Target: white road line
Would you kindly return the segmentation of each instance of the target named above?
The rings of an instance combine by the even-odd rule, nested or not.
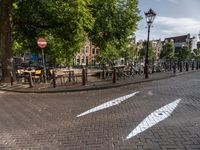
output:
[[[4,94],[6,92],[4,91],[0,91],[0,94]]]
[[[181,100],[182,99],[178,99],[173,102],[164,106],[159,109],[156,110],[148,116],[133,130],[126,138],[127,139],[129,139],[144,131],[160,122],[161,121],[169,117],[178,105]]]
[[[140,92],[137,92],[139,91],[135,92],[131,94],[121,97],[118,98],[107,102],[100,105],[87,111],[85,111],[85,112],[78,115],[75,117],[80,117],[88,114],[102,110],[113,106],[117,105],[126,100],[130,98],[131,97],[132,97],[136,94]]]

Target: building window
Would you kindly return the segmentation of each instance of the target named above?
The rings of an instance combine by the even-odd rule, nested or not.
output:
[[[92,48],[92,54],[95,54],[95,48]]]
[[[82,52],[84,55],[85,50],[86,49],[82,48]]]
[[[77,59],[77,64],[80,64],[80,59]]]
[[[84,55],[82,58],[82,63],[84,63]]]
[[[89,47],[86,47],[86,53],[90,52],[89,51]]]
[[[96,49],[96,53],[98,56],[99,53],[99,49]]]

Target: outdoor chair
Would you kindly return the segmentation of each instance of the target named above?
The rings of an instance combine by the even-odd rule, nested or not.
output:
[[[33,81],[36,82],[41,82],[42,78],[42,70],[35,70],[35,72],[32,77]]]

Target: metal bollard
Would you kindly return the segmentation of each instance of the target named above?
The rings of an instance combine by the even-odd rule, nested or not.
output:
[[[33,84],[31,72],[29,74],[29,87],[32,88],[33,86]]]
[[[114,67],[113,74],[113,83],[116,83],[116,69]]]
[[[154,64],[152,67],[152,74],[155,73]]]
[[[189,66],[187,61],[185,65],[185,70],[188,71],[189,70]]]
[[[86,66],[85,73],[85,81],[88,81],[88,68]]]
[[[14,73],[10,72],[10,82],[12,87],[13,85],[14,79],[13,78],[13,74]]]
[[[176,63],[174,63],[173,69],[173,73],[176,73]]]
[[[192,62],[192,70],[194,70],[194,62]]]
[[[69,81],[70,83],[71,81],[71,71],[69,71],[69,77],[68,75]]]
[[[178,60],[178,70],[180,70],[180,62]]]
[[[189,69],[188,63],[186,61],[185,66],[185,71],[188,71]],[[187,67],[188,67],[188,68],[187,69]]]
[[[182,72],[182,61],[180,64],[180,72]]]
[[[82,70],[82,85],[84,86],[86,83],[86,72],[84,67]]]
[[[56,77],[54,69],[52,73],[53,77],[53,87],[56,88]]]
[[[105,79],[105,69],[103,67],[102,78],[103,79]]]
[[[130,72],[131,77],[133,73],[133,67],[131,65]]]

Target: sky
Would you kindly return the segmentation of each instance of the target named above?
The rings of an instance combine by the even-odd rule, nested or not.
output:
[[[147,39],[147,27],[146,20],[143,12],[147,12],[151,7],[156,13],[156,17],[153,23],[153,27],[151,28],[150,39],[152,40],[161,39],[163,40],[164,38],[177,36],[184,35],[190,33],[191,36],[195,36],[197,40],[199,40],[198,35],[200,31],[200,0],[137,0],[139,1],[139,5],[140,15],[141,15],[143,19],[138,23],[138,28],[136,32],[136,40],[143,40]]]

